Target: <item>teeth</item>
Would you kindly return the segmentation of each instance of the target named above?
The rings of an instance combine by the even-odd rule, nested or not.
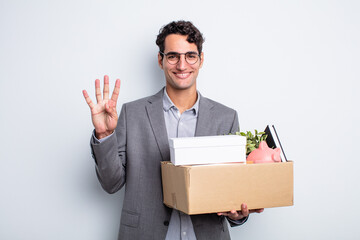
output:
[[[189,73],[177,73],[176,75],[181,78],[185,78],[189,76]]]

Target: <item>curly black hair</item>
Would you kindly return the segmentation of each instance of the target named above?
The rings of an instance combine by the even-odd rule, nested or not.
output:
[[[185,36],[187,36],[187,41],[190,43],[195,43],[197,46],[199,53],[199,55],[202,51],[202,44],[203,44],[205,40],[201,32],[189,21],[179,20],[181,21],[174,21],[162,27],[160,30],[156,40],[156,44],[159,46],[159,50],[164,53],[165,47],[165,39],[168,35],[173,34],[179,34]],[[162,57],[164,56],[160,53]]]

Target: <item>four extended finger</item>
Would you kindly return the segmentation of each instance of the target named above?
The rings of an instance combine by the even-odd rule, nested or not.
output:
[[[115,83],[115,85],[112,95],[111,99],[115,104],[115,108],[116,106],[117,100],[119,95],[120,87],[120,79],[117,79]]]
[[[95,92],[97,103],[101,102],[102,101],[101,94],[100,81],[101,80],[97,79],[95,81]]]
[[[112,109],[112,107],[116,110],[116,105],[119,93],[120,87],[120,81],[118,78],[116,81],[113,93],[111,99],[109,100],[109,77],[105,74],[104,79],[103,99],[101,93],[100,80],[98,79],[95,80],[95,92],[97,103],[99,103],[103,101],[104,98],[104,100],[108,100],[109,104]],[[84,89],[83,94],[85,99],[90,108],[93,109],[95,105],[90,98],[87,92]]]
[[[104,100],[108,100],[109,98],[109,78],[106,74],[104,77],[104,85],[103,94],[103,98]]]
[[[90,98],[86,90],[83,90],[83,95],[86,101],[90,108],[91,110],[94,106],[94,104]]]

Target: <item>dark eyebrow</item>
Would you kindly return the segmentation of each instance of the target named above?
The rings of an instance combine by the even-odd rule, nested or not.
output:
[[[169,53],[165,53],[168,54],[180,54],[177,52],[167,52]]]
[[[186,54],[199,54],[197,52],[193,51],[188,51],[190,52],[186,52]],[[168,54],[180,54],[177,52],[171,51],[173,52],[169,52],[165,54],[167,55]]]
[[[200,54],[194,51],[190,51],[186,53],[189,54],[198,54],[196,55]]]

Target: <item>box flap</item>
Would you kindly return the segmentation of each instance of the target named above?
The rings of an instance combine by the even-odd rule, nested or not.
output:
[[[237,135],[223,135],[219,136],[208,136],[194,137],[174,138],[170,138],[169,140],[169,144],[171,148],[177,148],[198,147],[202,147],[223,146],[236,146],[240,145],[242,146],[246,145],[246,137]]]

